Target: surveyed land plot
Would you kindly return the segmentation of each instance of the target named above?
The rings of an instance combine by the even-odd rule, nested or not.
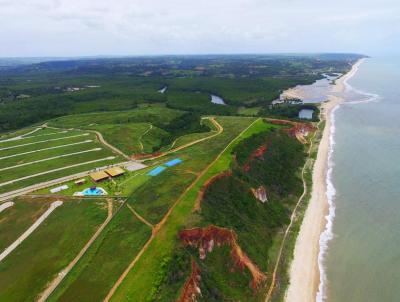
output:
[[[55,210],[46,219],[45,223],[43,223],[11,253],[4,259],[0,263],[0,301],[34,301],[50,281],[71,262],[107,217],[107,203],[103,200],[89,200],[65,200],[62,205]]]
[[[42,133],[38,131],[25,139],[20,139],[4,143],[0,143],[0,193],[2,193],[21,188],[25,186],[93,169],[99,167],[103,167],[123,160],[106,146],[105,146],[98,141],[95,134],[76,130],[61,131],[59,130],[54,133]]]

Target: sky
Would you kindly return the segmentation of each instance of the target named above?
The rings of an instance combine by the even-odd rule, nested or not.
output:
[[[256,53],[351,52],[361,53],[369,55],[384,54],[400,54],[400,0],[200,0],[23,0],[0,0],[0,57],[74,56],[117,55],[199,54]]]

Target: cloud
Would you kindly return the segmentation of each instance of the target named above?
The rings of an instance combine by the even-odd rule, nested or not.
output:
[[[392,37],[399,32],[400,20],[400,4],[393,0],[352,0],[323,1],[311,0],[206,0],[201,1],[171,0],[167,1],[159,0],[22,0],[14,1],[0,0],[0,38],[5,44],[0,50],[0,56],[69,55],[126,54],[201,53],[212,53],[216,52],[229,53],[251,52],[258,53],[272,52],[327,51],[356,51],[360,52],[381,51],[382,46],[374,40],[398,50],[400,46]]]

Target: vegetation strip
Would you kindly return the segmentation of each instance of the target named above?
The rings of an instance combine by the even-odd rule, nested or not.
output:
[[[0,205],[0,213],[7,209],[8,208],[14,205],[14,202],[6,202],[1,204]]]
[[[127,206],[134,215],[141,221],[148,226],[153,229],[154,226],[140,215],[127,203]]]
[[[70,153],[43,159],[38,160],[17,165],[11,166],[5,168],[1,168],[0,171],[3,171],[20,167],[38,163],[47,161],[61,158],[66,157],[72,156],[80,154],[92,152],[101,150],[101,148],[92,148],[94,149],[90,149],[82,151]]]
[[[69,146],[77,145],[92,142],[92,140],[86,140],[80,142],[68,144],[57,146],[40,149],[25,152],[21,153],[14,154],[6,156],[0,157],[0,160],[14,157],[29,154],[44,151],[49,150],[66,147]]]
[[[90,239],[75,258],[70,262],[66,268],[61,271],[40,296],[37,302],[44,302],[61,282],[65,277],[82,257],[90,247],[106,226],[111,220],[113,216],[112,209],[112,202],[108,200],[108,214],[106,219],[96,232]]]
[[[94,163],[102,161],[111,160],[115,158],[114,156],[110,156],[108,157],[107,157],[95,160],[89,161],[82,163],[75,164],[64,167],[54,169],[46,171],[31,175],[22,177],[17,179],[12,180],[2,183],[0,183],[0,187],[10,184],[20,181],[24,180],[43,175],[48,174],[54,172],[61,171],[67,169],[84,165],[92,163]]]
[[[30,234],[36,230],[39,226],[55,209],[63,204],[63,202],[61,201],[55,201],[50,205],[49,209],[36,220],[34,224],[30,227],[14,242],[0,254],[0,262],[6,257],[24,241]]]
[[[171,214],[176,206],[197,183],[219,159],[230,146],[244,133],[256,123],[260,119],[256,119],[228,144],[217,156],[210,164],[205,167],[202,171],[191,184],[190,186],[185,189],[185,190],[175,202],[163,218],[155,227],[152,235],[131,263],[120,277],[108,294],[104,301],[104,302],[108,302],[112,297],[122,282],[147,249],[155,237],[158,232],[166,222],[168,218]],[[215,121],[220,128],[221,126],[220,132],[223,132],[223,127],[219,123]]]
[[[301,176],[303,184],[303,192],[298,201],[291,215],[289,224],[285,231],[279,250],[278,256],[276,261],[272,275],[271,283],[266,296],[265,301],[266,302],[270,301],[273,293],[273,291],[276,285],[276,278],[280,262],[285,244],[287,238],[289,234],[295,219],[296,219],[297,211],[306,195],[308,190],[307,186],[307,182],[305,178],[305,171],[307,167],[307,160],[303,167],[301,172]],[[313,137],[310,141],[310,145],[308,151],[308,156],[310,156],[313,145],[313,141],[320,129],[320,125],[322,121],[320,114],[320,120],[317,125],[317,129],[314,133]]]
[[[17,148],[19,147],[31,145],[46,142],[55,141],[72,138],[78,137],[85,136],[89,135],[89,133],[86,133],[82,134],[76,135],[64,137],[52,139],[39,141],[35,142],[29,143],[13,146],[6,147],[0,148],[0,151],[5,150],[7,150]]]

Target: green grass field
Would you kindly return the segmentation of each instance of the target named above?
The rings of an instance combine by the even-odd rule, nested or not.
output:
[[[125,204],[94,243],[88,252],[74,268],[49,299],[49,301],[102,301],[115,282],[150,236],[151,230],[148,226],[139,221],[128,208]]]
[[[186,224],[191,224],[187,220],[191,213],[200,188],[205,181],[217,173],[224,170],[229,166],[231,150],[237,142],[258,132],[262,131],[271,127],[271,125],[265,123],[261,120],[257,120],[250,128],[233,142],[229,146],[223,153],[219,160],[211,167],[207,171],[201,178],[197,180],[187,193],[182,198],[176,206],[165,224],[151,243],[146,251],[141,258],[129,273],[124,281],[118,289],[112,299],[114,301],[146,301],[147,297],[145,293],[149,293],[154,291],[155,278],[160,274],[160,269],[163,259],[170,256],[177,240],[177,232]],[[217,119],[224,127],[224,133],[214,138],[209,142],[205,142],[183,150],[176,155],[180,157],[188,156],[191,154],[197,154],[193,161],[188,160],[186,164],[183,168],[195,171],[201,171],[244,129],[250,125],[256,119],[248,118],[236,118],[225,117]]]
[[[14,200],[14,205],[0,213],[0,251],[2,251],[6,248],[18,238],[25,230],[29,228],[32,223],[42,214],[46,211],[49,206],[51,202],[50,200],[40,199],[42,200],[23,198],[24,199],[19,198]]]
[[[98,227],[105,219],[107,215],[106,204],[104,200],[73,200],[65,202],[58,208],[18,247],[0,263],[0,301],[33,301],[43,290],[48,282],[50,282],[78,253],[93,234]]]

